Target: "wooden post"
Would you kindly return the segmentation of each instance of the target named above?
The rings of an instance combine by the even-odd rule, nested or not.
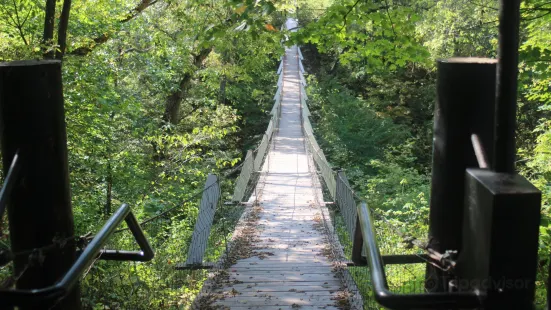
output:
[[[489,158],[493,158],[495,89],[496,69],[496,60],[473,58],[453,58],[438,61],[437,98],[435,109],[432,174],[429,223],[429,246],[442,254],[447,250],[460,250],[464,200],[465,169],[479,167],[471,141],[471,134],[477,134]],[[443,292],[448,290],[448,281],[440,270],[429,265],[427,269],[427,289],[436,292]]]
[[[73,217],[70,196],[67,156],[67,147],[60,61],[22,61],[6,63],[0,63],[0,123],[4,173],[8,169],[14,154],[18,149],[22,166],[21,177],[11,193],[8,211],[11,244],[13,252],[27,251],[44,247],[53,243],[59,243],[60,248],[37,254],[38,259],[29,265],[29,257],[25,255],[17,256],[14,262],[16,275],[23,274],[15,286],[20,289],[42,288],[52,285],[62,277],[74,262],[76,257],[74,242],[57,242],[74,235]],[[42,303],[25,309],[80,309],[79,290],[77,286],[68,296],[58,303]]]

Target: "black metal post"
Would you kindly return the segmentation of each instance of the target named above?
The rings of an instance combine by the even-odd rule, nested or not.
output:
[[[467,169],[466,176],[467,197],[465,204],[463,235],[463,248],[460,254],[455,272],[458,277],[458,290],[463,291],[473,291],[484,292],[487,297],[484,308],[488,310],[515,309],[533,309],[536,275],[538,260],[538,243],[540,218],[541,192],[521,175],[508,173],[498,173],[485,169]]]
[[[518,58],[520,11],[520,0],[500,0],[499,19],[499,38],[496,95],[496,128],[495,151],[495,163],[494,167],[496,172],[502,172],[513,173],[515,168],[515,133],[516,125],[517,93]]]
[[[7,172],[15,152],[19,150],[21,169],[20,180],[14,187],[11,193],[8,211],[11,244],[13,252],[28,251],[46,246],[74,235],[73,218],[70,196],[67,156],[66,134],[61,74],[61,63],[57,61],[20,61],[0,64],[0,124],[4,172]],[[15,275],[21,275],[16,284],[17,289],[37,289],[51,286],[65,274],[76,259],[74,242],[58,242],[59,248],[45,253],[37,252],[34,260],[29,261],[29,256],[23,255],[17,256],[14,261]],[[20,309],[80,309],[79,290],[77,286],[68,296],[56,305],[45,303],[38,306],[18,308]]]
[[[357,266],[363,266],[367,265],[367,260],[363,257],[362,253],[364,248],[363,243],[363,239],[360,224],[360,220],[358,216],[356,216],[356,224],[354,233],[353,238],[353,246],[351,255],[351,259],[353,263]]]
[[[438,61],[437,98],[435,109],[432,174],[429,225],[429,246],[442,254],[447,250],[460,250],[461,244],[461,233],[463,210],[465,169],[469,167],[479,167],[471,141],[471,135],[475,134],[479,137],[484,148],[489,157],[493,158],[493,148],[496,60],[477,58],[453,58]],[[427,269],[427,287],[436,292],[448,291],[448,284],[441,271],[429,265]]]

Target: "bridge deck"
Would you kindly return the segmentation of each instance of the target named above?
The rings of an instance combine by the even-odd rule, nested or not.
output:
[[[308,161],[301,124],[300,105],[300,95],[297,51],[296,47],[287,48],[284,60],[283,93],[280,126],[263,167],[263,181],[259,183],[257,190],[261,208],[255,229],[256,238],[251,257],[239,260],[228,269],[229,279],[218,291],[225,296],[217,300],[214,305],[238,309],[339,309],[336,305],[341,285],[341,281],[334,272],[330,260],[324,255],[329,245],[321,224],[320,209],[316,197],[321,197],[321,189],[313,184],[313,178],[317,178],[309,169]]]

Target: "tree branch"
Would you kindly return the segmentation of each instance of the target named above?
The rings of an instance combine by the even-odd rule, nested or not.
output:
[[[388,18],[390,22],[391,26],[395,39],[397,39],[397,35],[395,29],[394,24],[390,15],[389,10],[388,2],[389,1],[385,0],[386,8],[385,8]]]
[[[72,54],[70,55],[84,56],[88,54],[98,45],[102,44],[106,42],[110,39],[109,35],[105,34],[103,34],[93,39],[93,43],[89,45],[80,47],[73,50],[68,54]]]
[[[530,18],[526,18],[522,19],[521,17],[521,20],[522,22],[531,21],[548,15],[551,14],[551,10],[547,12],[547,13],[536,16]]]
[[[22,28],[26,20],[21,23],[19,17],[19,13],[17,5],[17,3],[13,0],[13,4],[15,12],[15,18],[11,17],[11,14],[10,17],[14,23],[19,32],[20,36],[22,39],[25,45],[28,45],[28,43],[24,35]]]
[[[542,9],[543,6],[551,4],[551,2],[545,2],[547,3],[543,3],[539,5],[529,8],[521,9],[521,11],[525,11],[542,10],[547,10],[549,9],[545,8]]]
[[[121,56],[128,53],[132,52],[141,53],[146,53],[153,49],[155,47],[153,46],[152,46],[145,49],[141,49],[133,47],[125,50],[121,50],[120,52],[120,56]]]
[[[150,6],[153,5],[159,1],[157,0],[142,0],[127,16],[127,17],[120,21],[122,22],[120,23],[124,23],[129,21],[133,19]]]
[[[356,1],[345,14],[343,17],[343,26],[341,27],[341,31],[346,27],[347,21],[347,17],[351,12],[358,4],[360,0],[356,0]]]
[[[350,8],[345,14],[343,18],[343,26],[341,27],[341,31],[343,30],[347,23],[347,17],[358,4],[359,4],[360,0],[357,0]],[[387,5],[389,4],[382,6],[364,11],[360,12],[363,14],[368,14],[378,12],[379,10],[386,9],[388,10],[389,6]]]
[[[551,58],[547,59],[543,58],[544,59],[527,60],[525,60],[522,62],[528,63],[543,62],[550,62],[551,64]]]
[[[479,7],[489,9],[496,11],[500,10],[496,7],[494,7],[482,4],[483,3],[479,3],[472,1],[468,1],[472,4]]]
[[[25,26],[24,25],[28,19],[32,11],[30,10],[28,10],[27,14],[23,21],[22,20],[21,26]]]
[[[109,35],[105,33],[91,40],[94,42],[90,45],[82,46],[72,50],[69,54],[79,56],[84,56],[88,54],[96,47],[106,42],[110,39]],[[119,21],[120,23],[124,23],[128,22],[139,16],[144,10],[160,1],[158,0],[141,0],[139,4],[133,9],[129,12],[125,18]]]

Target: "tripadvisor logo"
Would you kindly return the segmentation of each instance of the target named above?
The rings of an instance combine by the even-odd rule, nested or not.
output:
[[[450,282],[450,287],[455,290],[464,291],[476,289],[481,290],[499,290],[497,291],[516,289],[516,290],[529,288],[533,282],[527,279],[508,279],[503,277],[501,278],[470,279],[455,279]]]
[[[529,287],[534,285],[533,281],[526,279],[508,279],[503,277],[501,278],[470,279],[451,279],[453,280],[443,279],[441,283],[449,283],[450,289],[452,291],[462,291],[483,290],[499,290],[497,291],[514,289],[516,290],[529,288]],[[422,283],[425,289],[430,291],[437,288],[436,281],[433,279],[428,279]]]

